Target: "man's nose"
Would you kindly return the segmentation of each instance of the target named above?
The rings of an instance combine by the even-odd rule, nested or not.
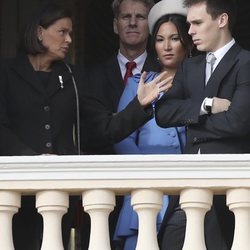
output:
[[[130,16],[132,17],[128,20],[130,21],[129,24],[133,26],[136,25],[137,21],[136,17],[134,16]]]

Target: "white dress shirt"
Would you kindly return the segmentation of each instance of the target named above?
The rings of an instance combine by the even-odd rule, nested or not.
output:
[[[143,54],[142,54],[134,60],[132,61],[136,62],[136,66],[133,70],[133,75],[136,74],[141,73],[146,59],[147,57],[147,53],[145,50]],[[125,56],[121,54],[120,49],[117,56],[117,57],[121,72],[122,76],[122,78],[124,78],[126,71],[126,63],[130,61],[125,57]]]
[[[216,60],[213,66],[213,72],[214,72],[217,66],[222,59],[231,47],[235,44],[235,40],[233,38],[231,41],[216,51],[215,52],[211,52],[215,55],[216,59]],[[213,99],[214,98],[209,98],[207,97],[203,100],[200,111],[200,115],[208,114],[207,113],[207,112],[204,108],[205,102],[209,100],[209,99]],[[207,67],[209,66],[207,62],[206,68]],[[207,54],[209,53],[208,51]]]

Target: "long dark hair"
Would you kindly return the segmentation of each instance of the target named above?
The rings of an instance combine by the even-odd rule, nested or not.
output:
[[[39,26],[41,26],[46,29],[47,28],[58,20],[64,18],[71,18],[72,20],[72,15],[71,11],[63,6],[60,5],[55,3],[49,3],[41,6],[40,7],[34,14],[26,25],[23,31],[22,39],[20,45],[20,49],[24,52],[28,54],[32,54],[34,55],[43,53],[47,51],[47,48],[43,46],[43,44],[39,40],[37,36],[37,31]]]
[[[192,41],[192,37],[188,34],[189,26],[189,25],[186,21],[186,17],[182,15],[178,14],[166,14],[168,15],[164,15],[160,18],[159,18],[154,26],[152,34],[152,45],[153,53],[157,56],[155,49],[156,37],[160,27],[163,23],[170,22],[172,22],[176,27],[178,34],[180,38],[180,41],[188,56],[193,56],[191,55],[195,54],[195,49]]]

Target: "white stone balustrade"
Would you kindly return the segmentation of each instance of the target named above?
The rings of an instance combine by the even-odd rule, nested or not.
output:
[[[42,243],[41,250],[64,250],[62,242],[61,223],[62,216],[66,213],[69,206],[69,201],[68,194],[64,192],[60,191],[41,191],[36,194],[36,207],[38,211],[43,217],[43,227],[44,225],[43,234],[43,239]]]
[[[249,235],[250,229],[250,189],[247,189],[239,188],[237,189],[231,189],[227,191],[227,206],[228,204],[230,210],[234,212],[235,218],[235,228],[234,239],[232,247],[232,250],[248,250],[250,246],[250,233]]]
[[[248,250],[250,243],[250,154],[243,155],[136,155],[92,156],[46,156],[0,157],[0,249],[9,250],[14,250],[12,237],[11,222],[14,213],[18,212],[21,195],[36,195],[36,206],[44,221],[44,230],[42,250],[62,250],[61,225],[62,215],[67,212],[69,195],[82,195],[84,208],[91,218],[91,232],[89,250],[110,250],[108,223],[108,217],[115,204],[115,195],[132,194],[132,203],[139,216],[139,236],[137,250],[158,250],[155,230],[156,214],[161,209],[162,194],[180,194],[180,203],[187,216],[186,238],[183,249],[187,250],[194,249],[205,250],[204,235],[204,214],[211,208],[213,194],[226,194],[228,205],[235,215],[235,233],[232,250]]]
[[[206,250],[205,240],[204,235],[204,220],[206,212],[211,208],[213,197],[213,193],[209,190],[201,189],[197,189],[191,188],[193,189],[185,189],[181,191],[180,198],[180,202],[181,208],[185,211],[187,220],[186,231],[186,235],[184,243],[183,250],[194,250],[192,249]]]
[[[115,204],[115,193],[111,191],[107,190],[90,190],[83,193],[82,197],[82,201],[85,211],[90,215],[91,221],[91,230],[89,246],[89,250],[110,250],[111,248],[110,243],[109,230],[108,217],[110,213],[114,208]]]
[[[19,208],[20,208],[21,204],[20,194],[16,192],[8,191],[0,191],[0,225],[1,223],[0,230],[0,249],[9,250],[14,250],[13,240],[12,235],[12,218],[15,213],[17,213]]]
[[[131,202],[133,209],[137,212],[138,216],[139,226],[138,240],[136,250],[159,250],[157,239],[156,219],[159,211],[161,210],[162,206],[163,193],[157,190],[149,189],[145,189],[141,190],[136,190],[132,192],[131,197]]]

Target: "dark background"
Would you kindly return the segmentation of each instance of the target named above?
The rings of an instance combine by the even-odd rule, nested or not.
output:
[[[85,38],[86,40],[85,45],[86,50],[82,58],[85,58],[85,62],[92,64],[97,61],[101,61],[106,58],[117,50],[117,44],[118,46],[117,37],[113,33],[113,17],[112,12],[110,7],[112,0],[91,0],[86,2],[86,9],[90,14],[85,16],[86,25],[85,34]],[[235,38],[240,44],[243,47],[250,50],[250,1],[244,0],[237,0],[238,6],[238,17],[236,27],[234,33]]]
[[[112,0],[55,0],[62,3],[63,3],[72,8],[74,15],[74,30],[73,45],[69,57],[71,62],[86,66],[90,66],[96,63],[103,61],[117,51],[118,42],[117,37],[113,32],[113,16],[111,6]],[[17,52],[17,48],[18,40],[21,28],[29,15],[43,0],[0,0],[0,56],[5,57],[9,57],[14,56]],[[234,32],[234,36],[239,44],[243,47],[250,50],[250,1],[244,0],[237,0],[238,6],[238,18],[236,28]]]

